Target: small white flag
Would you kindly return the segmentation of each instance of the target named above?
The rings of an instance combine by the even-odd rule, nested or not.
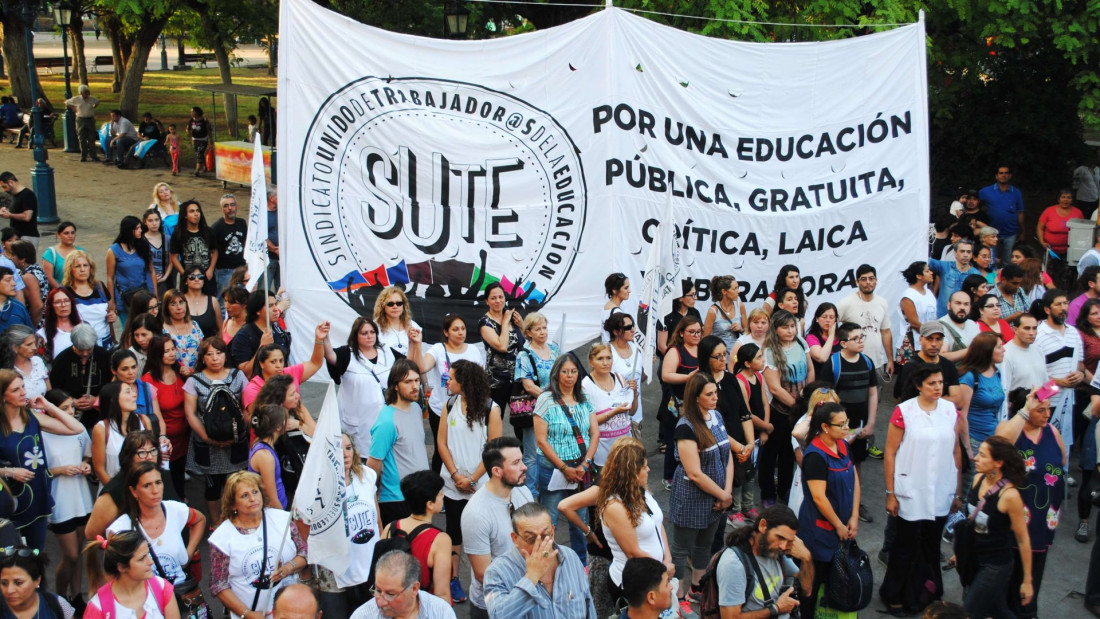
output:
[[[264,275],[269,263],[267,245],[268,223],[267,194],[262,144],[258,132],[254,144],[251,172],[251,194],[247,233],[244,254],[244,258],[248,268],[249,279],[246,285],[247,290],[254,291],[257,284]]]
[[[302,522],[310,526],[308,541],[308,563],[322,565],[337,574],[345,574],[350,562],[350,546],[347,538],[345,501],[347,496],[345,479],[341,430],[338,407],[334,384],[330,381],[322,409],[316,423],[316,429],[301,474],[292,510]]]
[[[668,201],[666,210],[650,248],[644,273],[639,303],[639,312],[635,319],[636,325],[644,323],[645,329],[635,329],[635,341],[642,350],[640,357],[648,370],[656,348],[657,321],[672,311],[672,301],[680,295],[674,291],[682,272],[682,260],[676,234],[671,200]],[[652,382],[653,372],[647,371],[647,383]]]

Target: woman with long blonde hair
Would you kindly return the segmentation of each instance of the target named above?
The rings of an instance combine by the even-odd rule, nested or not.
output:
[[[389,347],[405,356],[409,355],[410,337],[411,332],[421,332],[421,326],[411,319],[411,309],[408,298],[399,286],[388,286],[378,296],[373,309],[374,320],[378,327],[377,342]]]
[[[109,289],[96,279],[96,263],[84,250],[74,249],[64,261],[62,284],[73,296],[81,318],[95,328],[100,344],[105,348],[112,348],[114,343],[112,324],[119,320]]]
[[[168,183],[161,182],[154,185],[152,193],[152,202],[147,209],[155,209],[160,216],[163,234],[167,237],[170,237],[178,222],[179,210],[179,202],[173,189]]]

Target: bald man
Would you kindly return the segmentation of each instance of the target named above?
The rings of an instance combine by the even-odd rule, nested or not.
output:
[[[293,584],[281,589],[276,593],[273,608],[273,619],[321,619],[322,614],[319,610],[317,597],[313,589],[303,584]]]

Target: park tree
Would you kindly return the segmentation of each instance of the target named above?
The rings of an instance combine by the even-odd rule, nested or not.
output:
[[[178,6],[176,0],[96,0],[96,10],[103,15],[101,22],[112,41],[115,58],[115,69],[120,78],[120,102],[119,107],[127,118],[136,119],[143,77],[148,61],[148,57],[165,25]]]
[[[0,3],[0,28],[2,28],[3,41],[2,45],[5,67],[10,83],[10,91],[21,105],[28,106],[34,102],[31,94],[32,82],[37,93],[44,98],[36,72],[28,69],[27,40],[27,27],[22,3],[9,1]]]

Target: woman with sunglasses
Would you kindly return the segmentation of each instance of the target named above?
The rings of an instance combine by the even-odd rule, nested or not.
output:
[[[624,313],[623,303],[629,299],[630,295],[630,283],[629,279],[625,274],[616,272],[608,275],[604,282],[605,290],[608,300],[603,307],[606,316],[605,320],[618,313]],[[609,340],[609,334],[605,331],[601,330],[601,341],[606,344]]]
[[[486,364],[481,348],[466,343],[467,335],[467,326],[465,321],[459,314],[448,314],[443,317],[442,328],[443,341],[432,345],[423,355],[410,357],[422,373],[430,373],[434,376],[438,376],[439,383],[431,388],[428,403],[429,414],[428,418],[433,438],[439,436],[440,416],[449,395],[448,388],[452,365],[459,360],[469,361],[484,368]],[[408,349],[413,356],[422,348],[421,333],[415,330],[410,336]],[[432,458],[431,470],[439,470],[442,463],[437,447]]]
[[[42,587],[46,569],[46,556],[38,549],[18,545],[9,547],[0,548],[0,592],[2,599],[0,606],[0,615],[20,619],[73,619],[77,609],[83,609],[84,603],[82,597],[79,593],[69,597],[63,597],[46,591]]]
[[[180,500],[168,477],[168,471],[164,470],[162,463],[162,454],[152,433],[147,431],[137,431],[127,434],[119,454],[120,472],[105,485],[95,502],[84,530],[85,537],[89,539],[104,535],[108,526],[126,511],[126,480],[129,473],[138,463],[147,462],[155,464],[161,473],[163,483],[163,498],[170,500]]]
[[[631,433],[636,439],[641,437],[640,424],[644,418],[642,397],[640,392],[641,386],[646,377],[645,369],[649,364],[640,363],[641,348],[633,341],[636,329],[635,318],[627,314],[620,312],[610,316],[603,326],[604,333],[608,334],[613,358],[612,371],[628,381],[634,381],[636,406],[631,417]]]
[[[140,531],[150,545],[156,574],[174,585],[183,584],[189,577],[188,565],[193,560],[198,560],[198,548],[206,532],[206,517],[183,502],[163,499],[164,485],[162,476],[156,465],[150,462],[141,462],[127,474],[127,510],[108,527],[108,536],[132,530]]]
[[[421,326],[413,321],[410,304],[403,290],[397,286],[391,286],[384,289],[377,297],[373,312],[374,320],[378,327],[378,341],[407,357],[410,355],[410,338],[412,334],[421,332]]]
[[[200,345],[204,339],[202,330],[197,323],[192,319],[187,301],[183,294],[176,290],[170,288],[165,294],[162,302],[163,310],[163,333],[172,338],[176,346],[178,359],[181,367],[181,374],[186,377],[191,375],[195,370],[197,364]]]
[[[385,392],[390,370],[398,359],[403,358],[402,354],[378,341],[378,326],[371,317],[361,316],[353,320],[346,344],[333,348],[329,338],[324,339],[324,353],[329,375],[338,387],[337,395],[342,429],[354,442],[359,453],[369,453],[371,428],[385,402]]]
[[[485,287],[485,299],[489,309],[478,321],[479,332],[485,347],[486,360],[485,366],[490,375],[493,401],[503,410],[508,406],[515,372],[516,357],[522,349],[525,339],[522,333],[523,317],[517,309],[506,307],[506,296],[502,285],[497,281]]]
[[[286,361],[286,352],[276,344],[268,344],[258,349],[252,368],[252,375],[242,394],[242,402],[246,408],[249,408],[266,381],[282,373],[292,377],[296,385],[308,380],[320,370],[324,363],[324,344],[328,339],[330,324],[326,321],[318,324],[314,330],[315,340],[311,358],[303,363],[287,366]]]
[[[206,293],[207,285],[207,279],[202,269],[193,266],[186,271],[184,298],[188,305],[189,312],[203,333],[203,339],[218,335],[222,327],[222,315],[221,308],[215,296]]]
[[[14,370],[0,369],[0,393],[3,399],[3,413],[0,417],[0,461],[14,464],[0,469],[0,475],[16,499],[16,509],[11,519],[31,547],[44,549],[47,522],[52,510],[48,467],[42,443],[43,432],[69,436],[80,434],[84,428],[73,416],[65,413],[40,396],[29,402],[26,396],[22,377]]]

